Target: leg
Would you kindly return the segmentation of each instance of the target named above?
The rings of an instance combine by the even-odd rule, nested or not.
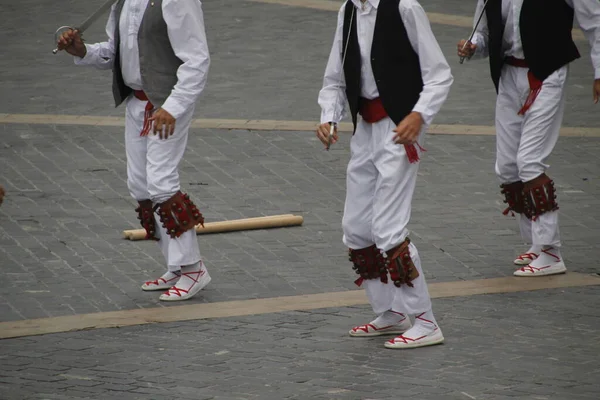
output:
[[[345,206],[342,224],[344,236],[343,241],[348,248],[355,250],[368,248],[374,244],[372,233],[372,211],[377,173],[372,160],[372,125],[361,120],[351,141],[351,157],[347,170],[347,185]],[[386,290],[387,286],[378,279],[366,279],[364,283],[366,292],[375,313],[379,314],[388,309],[387,303],[389,297]]]
[[[546,176],[546,171],[549,166],[546,162],[557,142],[564,112],[565,98],[564,90],[568,73],[568,67],[563,67],[545,80],[542,89],[530,110],[526,113],[521,143],[518,154],[518,162],[520,178],[525,182],[525,192],[526,202],[537,211],[531,216],[531,228],[533,244],[540,249],[539,256],[528,265],[516,271],[515,276],[536,276],[562,273],[566,271],[559,249],[561,244],[558,223],[558,213],[554,198],[554,187],[552,181]],[[542,202],[533,194],[543,192]]]
[[[178,167],[186,148],[189,128],[194,110],[192,109],[177,120],[174,134],[167,139],[163,140],[151,133],[148,137],[147,158],[147,171],[148,189],[152,202],[159,207],[158,212],[162,212],[164,204],[176,197],[180,190]],[[195,230],[193,224],[178,236],[173,238],[167,231],[161,218],[158,222],[158,229],[162,248],[166,254],[167,264],[170,271],[174,272],[181,268],[181,277],[177,284],[160,297],[161,300],[172,301],[189,299],[210,282],[208,272],[202,262]]]
[[[344,213],[342,223],[344,244],[351,249],[359,249],[366,248],[374,244],[371,227],[373,199],[377,174],[372,158],[371,140],[372,130],[372,125],[360,120],[351,141],[351,158],[348,164],[346,182],[347,186]]]
[[[502,72],[496,106],[496,173],[502,184],[508,207],[505,214],[511,211],[517,215],[521,235],[525,243],[532,244],[531,227],[531,221],[521,215],[523,206],[522,201],[522,182],[518,173],[517,155],[521,141],[521,134],[524,120],[523,116],[518,115],[523,99],[527,95],[528,85],[524,87],[519,86],[522,81],[522,76],[526,76],[526,70],[506,65]],[[516,264],[527,264],[538,256],[540,250],[533,246],[514,260]],[[515,204],[510,203],[511,191],[510,185],[515,185],[516,196],[512,196],[514,200],[518,195],[519,201]]]
[[[147,232],[147,238],[155,238],[159,239],[158,243],[165,258],[167,261],[167,254],[164,240],[160,240],[161,235],[159,230],[160,222],[156,221],[148,188],[146,172],[147,162],[146,163],[147,154],[148,138],[139,136],[143,126],[145,102],[141,101],[132,96],[126,102],[125,142],[127,161],[127,183],[131,196],[140,203],[137,210],[140,221]],[[145,282],[141,289],[146,291],[167,289],[177,282],[179,267],[172,270],[170,269],[158,279]]]
[[[386,347],[397,348],[402,346],[393,343],[401,337],[409,337],[412,345],[403,347],[417,347],[443,342],[443,337],[433,317],[431,302],[417,249],[413,244],[406,241],[409,233],[407,228],[411,213],[411,205],[416,183],[419,163],[411,164],[407,158],[404,146],[394,144],[393,140],[395,124],[389,119],[385,119],[373,125],[373,145],[375,149],[375,165],[380,175],[376,184],[373,211],[373,234],[377,247],[383,251],[390,265],[398,262],[402,270],[410,270],[404,280],[395,278],[390,271],[391,280],[388,284],[388,289],[392,296],[389,311],[396,314],[398,318],[404,318],[409,315],[421,316],[425,313],[430,317],[433,325],[424,330],[420,328],[420,319],[416,317],[414,326],[398,338],[386,343]],[[410,258],[410,262],[405,261],[404,257]]]
[[[344,244],[350,248],[351,252],[364,254],[368,264],[373,267],[380,252],[375,248],[372,230],[372,212],[376,181],[378,173],[373,163],[372,136],[372,124],[360,121],[351,142],[351,157],[347,170],[347,190],[343,221]],[[364,286],[368,298],[373,310],[379,317],[368,324],[355,327],[349,331],[350,336],[361,337],[403,333],[408,327],[397,327],[398,320],[394,317],[392,324],[385,320],[385,314],[390,310],[393,296],[389,285],[384,283],[378,278],[371,279],[366,274],[364,279],[359,279]]]

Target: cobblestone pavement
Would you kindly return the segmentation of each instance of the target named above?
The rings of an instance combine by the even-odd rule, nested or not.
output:
[[[212,62],[207,90],[197,108],[197,117],[296,120],[315,120],[319,118],[319,109],[316,100],[333,37],[336,12],[235,0],[211,0],[203,2]],[[100,1],[65,0],[51,3],[37,0],[22,0],[14,3],[7,0],[2,3],[3,23],[0,27],[0,34],[6,39],[0,49],[0,77],[3,83],[0,89],[0,113],[123,115],[123,109],[113,109],[109,72],[74,66],[70,58],[64,54],[53,55],[53,32],[61,25],[79,23],[94,11]],[[492,126],[495,94],[486,60],[459,65],[455,52],[457,40],[468,37],[471,29],[437,24],[432,27],[453,70],[455,81],[448,101],[435,122]],[[565,126],[600,126],[600,112],[592,103],[591,90],[593,75],[587,42],[577,42],[583,57],[572,64]],[[426,11],[473,17],[475,1],[455,0],[420,0]],[[85,34],[89,42],[104,40],[104,17]]]
[[[600,289],[593,287],[435,300],[434,307],[447,339],[447,345],[407,352],[385,351],[379,339],[356,341],[345,337],[348,328],[371,318],[367,307],[318,310],[68,333],[0,341],[0,399],[313,399],[532,399],[573,400],[598,398],[599,349],[597,301]],[[142,293],[140,283],[163,273],[161,256],[154,243],[121,240],[121,230],[138,227],[133,202],[127,194],[122,128],[113,127],[0,124],[0,182],[8,192],[0,211],[0,322],[117,310],[167,306],[158,302],[156,293]],[[345,134],[331,152],[324,152],[311,132],[259,132],[193,129],[181,170],[183,189],[191,194],[209,221],[292,213],[305,217],[302,227],[198,236],[201,248],[214,281],[188,304],[350,290],[355,288],[341,238],[341,219],[350,136]],[[207,92],[197,107],[197,117],[242,119],[317,120],[316,98],[334,29],[335,12],[235,0],[204,1],[212,64]],[[429,136],[420,172],[410,227],[430,283],[506,276],[512,273],[511,259],[523,248],[513,218],[501,216],[503,206],[493,171],[494,141],[493,136]],[[74,66],[66,55],[52,56],[52,34],[57,26],[80,22],[95,9],[99,0],[48,2],[26,0],[2,3],[0,62],[0,113],[98,115],[123,115],[123,109],[112,109],[108,74]],[[557,183],[565,258],[570,271],[599,274],[600,200],[600,138],[560,138],[549,173]],[[436,123],[492,125],[494,94],[485,62],[458,64],[454,51],[456,41],[468,35],[469,29],[437,24],[432,26],[453,68],[455,86]],[[584,57],[572,65],[565,126],[600,127],[600,114],[590,101],[591,70],[586,43],[578,42]],[[473,6],[463,0],[421,0],[426,11],[471,16]],[[89,41],[103,38],[103,21],[86,33]]]
[[[120,231],[138,226],[133,203],[127,194],[122,129],[72,126],[4,125],[1,132],[5,144],[0,150],[0,167],[8,196],[0,211],[1,319],[6,320],[75,314],[159,305],[156,294],[139,291],[140,283],[163,273],[162,257],[155,243],[124,241]],[[191,301],[206,302],[346,290],[353,288],[352,274],[341,239],[341,214],[343,210],[345,175],[350,135],[343,135],[340,144],[327,154],[311,133],[291,133],[193,130],[182,168],[183,188],[195,198],[209,222],[266,215],[294,213],[305,217],[303,227],[198,236],[200,245],[214,280],[204,294]],[[421,168],[411,225],[412,236],[421,253],[430,282],[505,276],[513,273],[512,258],[522,249],[514,220],[501,214],[503,206],[493,169],[494,138],[481,136],[430,136]],[[600,257],[596,242],[600,234],[598,165],[592,162],[600,149],[599,139],[562,138],[552,159],[550,173],[556,180],[561,208],[561,228],[564,241],[564,254],[572,271],[597,272],[599,266],[589,261]]]
[[[181,323],[69,333],[2,341],[0,361],[0,398],[8,400],[53,400],[96,399],[100,400],[167,399],[328,399],[507,400],[596,400],[600,391],[598,355],[600,348],[598,297],[600,290],[596,287],[436,300],[433,304],[446,339],[445,345],[408,351],[396,351],[383,348],[383,338],[354,339],[347,336],[348,328],[371,319],[370,310],[364,307],[319,310]]]

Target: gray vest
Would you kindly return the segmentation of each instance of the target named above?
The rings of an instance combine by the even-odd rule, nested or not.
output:
[[[139,30],[138,41],[142,87],[151,103],[158,108],[166,101],[177,82],[177,70],[183,62],[174,54],[168,35],[167,26],[162,14],[162,0],[150,0],[143,17]],[[120,42],[120,19],[125,0],[119,0],[116,6],[114,42],[115,48],[115,57],[113,65],[113,95],[117,107],[132,93],[132,89],[125,85],[121,71]]]

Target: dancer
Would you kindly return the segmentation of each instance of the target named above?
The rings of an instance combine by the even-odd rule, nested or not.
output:
[[[409,239],[407,229],[425,132],[447,97],[453,78],[448,64],[435,38],[424,10],[416,0],[348,0],[340,9],[335,37],[318,100],[322,110],[321,121],[316,135],[326,146],[338,140],[336,124],[343,118],[344,104],[347,100],[355,130],[351,143],[351,157],[347,171],[347,192],[343,220],[344,244],[349,247],[350,259],[360,277],[355,283],[364,284],[368,298],[377,317],[369,323],[352,328],[349,333],[355,338],[392,334],[400,335],[384,343],[385,347],[395,349],[413,348],[442,343],[445,339],[433,315],[431,302],[417,249]],[[414,316],[414,325],[411,324],[410,316]]]
[[[475,20],[484,12],[471,43],[462,40],[458,44],[458,56],[475,59],[489,57],[491,75],[498,94],[496,105],[496,173],[501,183],[501,191],[508,206],[504,214],[512,213],[517,215],[522,237],[531,247],[515,259],[514,263],[521,266],[513,275],[532,277],[566,273],[566,267],[560,251],[561,244],[558,220],[558,207],[554,182],[546,173],[549,166],[547,161],[558,139],[564,112],[565,92],[569,63],[580,57],[571,33],[575,15],[592,48],[591,55],[594,68],[593,97],[597,104],[600,94],[600,1],[550,0],[489,0],[484,8],[484,0],[478,0]]]
[[[205,31],[201,2],[182,0],[120,0],[112,7],[106,30],[108,41],[90,45],[84,44],[77,30],[66,31],[59,40],[57,49],[66,51],[76,57],[75,64],[93,66],[99,69],[112,69],[114,99],[117,106],[126,102],[125,140],[127,160],[128,187],[131,195],[140,204],[136,211],[149,239],[157,240],[167,264],[167,272],[156,280],[144,282],[142,290],[167,290],[159,298],[165,302],[190,299],[209,283],[211,279],[201,257],[194,226],[204,221],[202,215],[187,195],[181,191],[178,167],[186,148],[189,129],[197,100],[205,87],[210,61]]]

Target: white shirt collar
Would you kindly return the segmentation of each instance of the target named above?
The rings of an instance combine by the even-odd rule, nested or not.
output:
[[[365,6],[366,8],[370,6],[375,8],[377,10],[380,0],[366,0],[365,2]],[[359,0],[352,0],[352,1],[356,7],[360,10],[362,9],[362,2]]]

